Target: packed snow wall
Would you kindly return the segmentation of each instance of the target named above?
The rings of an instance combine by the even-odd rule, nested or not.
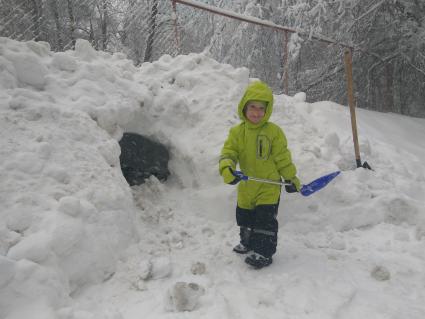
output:
[[[116,138],[122,134],[121,126],[134,117],[144,99],[144,85],[139,85],[135,88],[132,78],[135,69],[130,61],[126,60],[119,54],[113,55],[97,52],[85,41],[77,42],[76,50],[62,53],[52,53],[47,43],[39,42],[18,42],[0,37],[0,123],[1,129],[0,199],[2,206],[0,213],[0,287],[0,318],[13,311],[31,311],[31,305],[37,308],[57,309],[69,303],[69,296],[83,286],[103,281],[114,273],[116,262],[127,247],[138,240],[138,234],[135,228],[135,208],[131,191],[121,172],[119,160],[120,149]],[[21,312],[18,316],[25,317]]]

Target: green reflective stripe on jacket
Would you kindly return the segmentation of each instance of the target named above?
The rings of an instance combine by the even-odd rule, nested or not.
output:
[[[239,163],[240,170],[246,175],[254,177],[280,181],[282,177],[289,180],[296,175],[296,169],[292,161],[291,154],[287,147],[287,141],[282,129],[273,123],[268,122],[273,109],[273,95],[271,90],[265,83],[257,81],[251,84],[247,89],[238,106],[238,112],[241,119],[241,123],[231,128],[227,138],[222,149],[219,165],[220,175],[224,168],[229,166],[234,170]],[[243,181],[238,184],[238,206],[245,209],[252,209],[256,206],[264,204],[276,204],[279,199],[282,186],[251,181]],[[250,100],[266,101],[267,105],[265,115],[261,122],[256,125],[248,121],[243,113],[244,105]]]

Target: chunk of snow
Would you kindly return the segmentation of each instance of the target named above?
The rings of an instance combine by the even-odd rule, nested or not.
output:
[[[77,63],[74,57],[72,57],[69,53],[65,52],[59,52],[54,54],[52,61],[52,65],[60,70],[66,71],[73,72],[77,69]]]
[[[205,290],[203,287],[195,283],[177,282],[167,291],[165,304],[165,308],[170,311],[180,312],[185,311],[192,311],[197,307],[199,298],[204,294]]]
[[[36,263],[40,263],[44,261],[48,258],[50,251],[50,239],[48,234],[41,232],[35,234],[26,236],[9,250],[7,254],[8,258],[18,261],[24,259],[32,261]]]
[[[375,279],[379,281],[386,281],[390,279],[391,277],[391,275],[389,271],[386,267],[382,266],[376,266],[371,272],[371,276]]]
[[[97,53],[96,52],[88,40],[78,39],[76,41],[75,48],[75,52],[78,57],[85,61],[91,61],[96,58]]]
[[[296,93],[293,97],[295,101],[299,103],[301,102],[305,102],[306,100],[306,93],[302,92],[297,92],[299,93]]]

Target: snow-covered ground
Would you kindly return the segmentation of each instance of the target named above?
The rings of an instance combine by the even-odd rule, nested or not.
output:
[[[275,96],[275,110],[271,120],[284,128],[302,181],[306,183],[321,175],[340,169],[343,173],[324,189],[309,197],[283,193],[278,217],[280,225],[278,251],[271,266],[259,271],[251,269],[231,249],[239,240],[234,218],[236,187],[223,184],[217,172],[218,155],[229,128],[238,122],[236,106],[249,80],[249,71],[221,64],[200,53],[177,57],[163,56],[159,61],[136,68],[121,55],[96,52],[85,41],[79,41],[75,51],[52,53],[46,44],[32,42],[22,43],[0,37],[0,318],[84,319],[89,318],[131,319],[140,318],[322,318],[424,319],[425,309],[425,120],[357,109],[362,160],[367,160],[374,170],[354,169],[355,164],[348,108],[331,102],[306,103],[304,94]],[[148,135],[167,145],[171,151],[171,178],[163,185],[153,177],[144,185],[130,188],[121,174],[118,141],[125,130]]]

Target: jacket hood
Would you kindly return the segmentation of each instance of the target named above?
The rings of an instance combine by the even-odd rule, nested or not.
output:
[[[250,84],[247,88],[238,106],[238,114],[241,120],[243,121],[251,127],[256,128],[254,127],[259,127],[265,124],[269,119],[272,113],[273,107],[273,95],[272,91],[269,86],[265,83],[260,81],[255,81]],[[243,110],[246,104],[249,100],[264,101],[267,105],[265,115],[263,119],[257,124],[254,124],[249,121],[243,113]]]

